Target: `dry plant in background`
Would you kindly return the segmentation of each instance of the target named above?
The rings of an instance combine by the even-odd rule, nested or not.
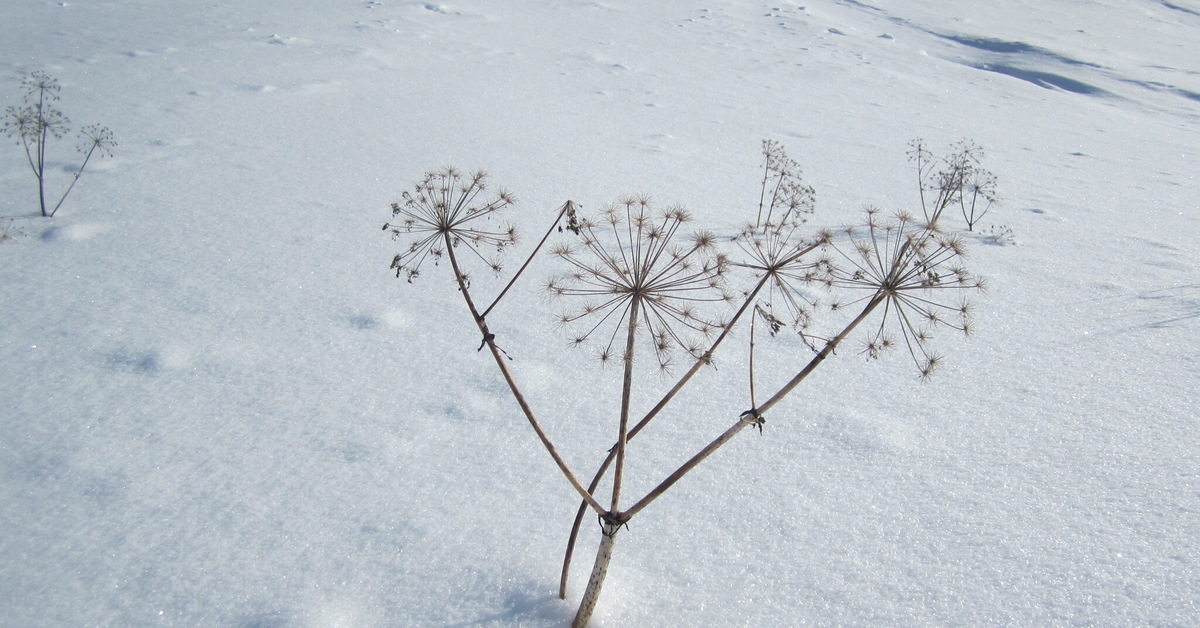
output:
[[[975,226],[997,201],[996,190],[997,181],[993,173],[980,167],[983,151],[976,145],[968,141],[959,142],[951,153],[939,159],[932,154],[922,140],[918,139],[910,143],[909,157],[916,167],[922,209],[927,223],[936,224],[946,209],[956,206],[965,221],[969,231],[974,231]]]
[[[6,134],[11,137],[15,136],[25,152],[28,163],[38,182],[38,196],[41,215],[45,217],[54,216],[76,184],[93,155],[111,156],[112,150],[117,144],[111,131],[106,127],[95,125],[85,126],[79,131],[77,149],[83,156],[82,164],[74,171],[72,180],[54,205],[49,207],[46,192],[46,150],[50,139],[62,139],[70,130],[70,121],[63,112],[55,107],[61,87],[56,79],[41,71],[35,71],[22,80],[24,107],[9,106],[6,110],[4,128]]]
[[[921,184],[922,221],[902,212],[887,216],[869,207],[861,223],[837,230],[804,228],[815,206],[813,189],[803,182],[800,168],[776,142],[765,141],[760,198],[752,220],[737,233],[724,237],[688,228],[692,217],[681,207],[656,208],[647,197],[628,197],[588,218],[573,201],[565,201],[524,263],[485,308],[478,307],[464,263],[469,260],[498,272],[501,264],[484,253],[501,253],[517,241],[515,230],[492,220],[515,201],[504,191],[490,194],[485,173],[464,176],[452,168],[430,173],[393,208],[393,220],[383,228],[405,244],[391,264],[397,274],[413,281],[424,262],[447,259],[460,293],[496,364],[526,420],[580,498],[561,573],[560,594],[565,600],[573,552],[583,518],[589,510],[600,520],[601,534],[597,554],[573,624],[587,626],[599,598],[619,533],[630,520],[746,427],[762,429],[766,415],[859,328],[866,330],[862,354],[874,359],[893,346],[906,350],[922,379],[931,376],[943,359],[930,346],[937,331],[971,332],[969,295],[982,289],[984,283],[964,268],[962,241],[940,229],[939,218],[946,207],[969,207],[982,192],[973,146],[937,162],[946,166],[939,171],[920,142],[913,143]],[[587,486],[563,459],[523,393],[486,319],[556,233],[564,240],[546,249],[565,269],[541,284],[553,302],[564,305],[554,320],[569,330],[570,346],[592,345],[600,362],[621,361],[620,410],[614,422],[614,440]],[[726,342],[738,326],[748,326],[747,342],[735,345],[748,353],[750,409],[740,410],[733,399],[725,408],[733,423],[644,494],[627,500],[627,444],[658,416],[718,351],[736,350]],[[757,328],[761,323],[771,336],[795,332],[811,350],[795,358],[792,377],[760,401],[755,361]],[[685,366],[646,411],[634,413],[634,370],[646,354],[666,377]],[[812,330],[818,317],[833,332],[821,336]],[[612,470],[605,505],[598,487]],[[985,201],[993,198],[994,180],[988,179]]]
[[[0,243],[16,239],[18,237],[25,235],[23,231],[18,228],[12,226],[13,221],[10,217],[6,219],[0,219]]]

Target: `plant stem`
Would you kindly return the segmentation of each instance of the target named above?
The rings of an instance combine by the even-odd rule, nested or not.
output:
[[[752,291],[748,294],[740,308],[724,327],[721,333],[705,353],[697,359],[689,369],[659,401],[628,433],[626,439],[632,439],[657,416],[703,366],[709,363],[715,351],[730,334],[733,328],[744,313],[748,311],[756,296],[765,286],[771,277],[765,273]],[[565,552],[561,574],[559,595],[560,599],[566,599],[566,591],[573,551],[587,506],[587,502],[581,502],[577,509]],[[594,493],[616,456],[615,444],[609,451],[588,487],[589,493]]]
[[[48,126],[46,123],[44,107],[45,89],[39,90],[39,96],[37,108],[37,119],[39,123],[39,131],[35,143],[37,158],[37,164],[35,171],[39,185],[39,200],[42,217],[48,216],[46,209],[44,186],[44,174],[45,152],[46,136],[48,132]]]
[[[751,407],[756,409],[755,380],[755,371],[754,367],[755,349],[755,340],[757,316],[753,316],[751,320],[750,336],[749,341],[749,392]]]
[[[35,146],[37,157],[37,166],[35,169],[35,173],[38,180],[39,192],[39,201],[41,213],[43,217],[49,216],[46,209],[44,176],[45,148],[46,130],[44,126],[35,142]],[[41,115],[39,106],[39,116]]]
[[[624,523],[614,518],[606,517],[602,519],[602,536],[593,568],[588,584],[576,615],[572,623],[572,628],[585,628],[588,624],[597,604],[612,556],[615,543],[616,535]]]
[[[548,230],[514,276],[495,298],[491,304],[480,314],[480,318],[485,318],[499,302],[516,282],[529,265],[553,232],[555,228],[564,215],[570,210],[577,206],[572,201],[568,200],[560,209],[556,217]]]
[[[749,425],[757,424],[763,415],[777,403],[785,397],[835,350],[838,344],[855,328],[870,315],[875,308],[886,300],[886,296],[881,292],[875,294],[858,316],[852,321],[836,336],[827,342],[820,352],[811,359],[809,363],[775,394],[761,405],[742,415],[737,422],[680,467],[633,506],[620,514],[627,520],[651,503],[702,461],[726,443],[741,430]]]
[[[95,150],[98,144],[93,143],[88,151],[82,164],[76,172],[72,181],[62,195],[52,211],[48,215],[52,218],[56,213],[80,177],[83,171]]]
[[[475,321],[509,388],[538,437],[561,471],[587,504],[591,506],[598,514],[603,515],[608,513],[583,486],[556,449],[534,414],[515,381],[484,319],[480,316],[472,299],[454,253],[454,249],[448,233],[443,233],[446,249],[460,290]]]
[[[616,466],[614,474],[610,513],[602,517],[602,535],[591,575],[572,626],[578,628],[586,627],[598,601],[612,556],[616,534],[627,519],[615,514],[619,511],[628,436],[628,422],[631,397],[635,345],[641,297],[635,293],[631,301],[627,326],[627,338],[624,359],[624,372],[622,390],[621,411],[616,452]]]
[[[640,302],[640,297],[636,295],[631,300],[629,315],[625,353],[623,357],[624,363],[624,369],[618,438],[616,450],[616,465],[615,469],[610,512],[618,513],[624,472],[628,429],[629,410],[631,399],[632,379],[634,360],[635,339],[638,326],[638,321]]]
[[[876,293],[856,318],[850,323],[836,336],[827,342],[820,352],[799,372],[773,396],[756,409],[760,415],[764,414],[787,395],[833,352],[840,343],[847,336],[881,304],[887,297],[881,292]]]
[[[737,422],[716,439],[707,445],[632,507],[621,514],[627,518],[631,518],[656,499],[702,461],[735,436],[739,431],[748,426],[758,424],[757,416],[748,413],[741,416]]]

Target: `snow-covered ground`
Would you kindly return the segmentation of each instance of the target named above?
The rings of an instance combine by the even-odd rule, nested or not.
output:
[[[812,1],[792,2],[317,1],[14,0],[0,4],[0,106],[20,105],[20,78],[41,69],[61,79],[61,108],[76,125],[107,124],[120,142],[114,156],[91,164],[55,219],[37,217],[34,181],[19,147],[6,139],[0,161],[0,226],[16,237],[0,243],[0,621],[4,626],[561,626],[572,616],[598,535],[594,520],[586,521],[568,602],[556,599],[558,563],[577,500],[533,435],[488,359],[444,267],[406,285],[387,269],[396,246],[380,230],[392,201],[431,167],[485,168],[521,201],[510,217],[531,240],[567,198],[594,210],[628,192],[687,206],[704,227],[729,234],[757,208],[761,139],[781,141],[818,193],[817,226],[854,222],[863,203],[913,209],[917,195],[906,143],[919,136],[938,151],[965,137],[982,145],[1005,202],[982,222],[1012,229],[1005,244],[971,233],[971,269],[990,279],[972,339],[941,342],[948,365],[930,384],[917,381],[902,354],[871,364],[845,349],[771,415],[763,433],[745,432],[633,521],[622,537],[594,623],[607,626],[960,625],[1195,625],[1200,622],[1200,267],[1200,5],[1192,0]],[[492,318],[538,411],[569,462],[589,476],[612,439],[620,373],[567,350],[532,283]],[[711,372],[630,449],[632,491],[645,490],[745,409],[744,374],[735,363]],[[65,186],[77,156],[69,138],[51,146],[51,188]],[[762,367],[787,377],[804,354],[776,351]],[[647,405],[666,380],[647,374],[634,401]]]

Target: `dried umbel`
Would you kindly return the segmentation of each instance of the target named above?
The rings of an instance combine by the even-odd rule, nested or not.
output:
[[[815,207],[815,191],[803,182],[799,165],[788,157],[780,145],[766,139],[763,143],[764,173],[757,220],[747,225],[734,237],[734,241],[744,254],[744,259],[734,265],[750,269],[757,277],[768,276],[755,307],[756,316],[766,324],[772,336],[788,326],[803,334],[811,322],[815,300],[805,288],[810,284],[829,285],[829,259],[820,253],[830,236],[828,231],[819,231],[808,237],[800,230]]]
[[[714,251],[716,237],[703,231],[682,237],[679,230],[691,220],[687,211],[675,206],[662,211],[653,210],[648,198],[629,198],[605,209],[597,222],[585,218],[578,223],[579,244],[558,246],[551,252],[569,265],[567,274],[548,280],[546,290],[553,297],[583,297],[584,304],[559,315],[560,324],[582,324],[582,328],[572,339],[573,344],[582,344],[594,335],[601,335],[600,361],[619,357],[631,361],[632,356],[618,353],[616,344],[622,330],[637,326],[640,335],[650,339],[660,368],[670,367],[672,350],[677,347],[698,358],[707,347],[694,335],[706,338],[724,326],[721,318],[704,313],[698,306],[708,303],[727,302],[731,297],[724,287],[727,259]]]
[[[391,266],[399,277],[403,274],[410,282],[420,274],[421,265],[431,257],[435,264],[445,255],[447,246],[456,247],[463,246],[493,270],[499,272],[502,266],[495,257],[485,257],[484,251],[499,253],[517,242],[516,230],[505,223],[488,227],[487,220],[514,203],[512,195],[502,189],[488,197],[487,174],[479,170],[465,177],[453,167],[427,173],[412,191],[404,191],[401,202],[391,203],[393,220],[382,227],[398,240],[410,235],[407,246],[394,256]]]
[[[813,207],[813,191],[801,179],[799,168],[774,141],[763,142],[763,175],[756,217],[731,240],[742,252],[734,262],[716,251],[717,238],[708,232],[689,233],[689,214],[677,206],[658,211],[646,197],[624,199],[593,218],[584,217],[572,200],[562,204],[532,253],[490,303],[481,308],[463,270],[463,248],[482,260],[484,248],[502,250],[515,241],[511,228],[489,228],[483,220],[513,202],[503,192],[488,198],[483,174],[464,178],[452,169],[431,173],[392,210],[396,220],[384,227],[395,237],[411,236],[409,248],[395,257],[391,267],[413,279],[424,260],[444,258],[482,338],[478,351],[488,350],[526,420],[580,499],[564,557],[559,594],[565,598],[574,548],[585,514],[598,516],[602,532],[595,561],[572,626],[586,627],[600,597],[618,534],[630,521],[746,428],[761,430],[774,409],[852,335],[868,329],[864,353],[873,358],[889,347],[904,345],[923,376],[929,376],[941,360],[928,345],[939,328],[970,332],[968,295],[984,285],[960,264],[964,249],[958,239],[939,230],[938,219],[945,208],[962,202],[973,172],[969,152],[939,161],[946,169],[927,169],[930,157],[919,147],[924,221],[902,213],[887,218],[870,208],[863,223],[840,231],[819,230],[808,234],[801,229]],[[623,372],[615,440],[586,486],[559,452],[522,391],[510,357],[495,344],[505,322],[489,316],[556,232],[568,242],[550,249],[567,270],[543,284],[551,297],[568,306],[556,319],[574,330],[571,345],[594,344],[602,362],[619,358]],[[733,423],[640,495],[625,495],[634,484],[626,483],[628,443],[671,404],[719,350],[727,351],[748,317],[749,408],[732,398],[714,410],[728,413]],[[681,348],[686,354],[684,373],[653,404],[634,401],[634,368],[647,344],[664,371]],[[765,323],[773,335],[788,326],[797,330],[813,352],[793,350],[768,363],[769,395],[756,394],[755,327]],[[820,338],[805,331],[813,315],[833,312],[847,315]],[[739,270],[755,280],[736,296],[725,289],[726,276]],[[816,294],[845,294],[845,300],[817,310]],[[606,504],[599,484],[611,475],[611,489]],[[780,386],[781,368],[794,374]],[[649,409],[633,415],[634,405]],[[924,194],[936,188],[936,199]]]
[[[762,148],[764,159],[764,174],[760,196],[759,209],[754,225],[758,227],[782,225],[797,226],[805,221],[815,208],[815,190],[803,182],[800,164],[788,157],[780,143],[770,140],[764,140]]]
[[[863,225],[845,228],[841,238],[833,238],[831,246],[837,253],[839,263],[832,268],[832,286],[862,294],[846,302],[836,304],[837,309],[878,298],[882,309],[879,321],[867,335],[863,351],[869,358],[877,358],[883,351],[897,346],[896,333],[923,377],[931,375],[941,362],[940,356],[931,350],[930,342],[937,329],[950,329],[966,334],[971,332],[969,294],[984,289],[984,281],[970,273],[961,263],[965,253],[961,241],[903,213],[883,218],[877,209],[868,207]]]

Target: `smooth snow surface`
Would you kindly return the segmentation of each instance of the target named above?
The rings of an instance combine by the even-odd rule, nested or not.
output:
[[[971,269],[989,279],[972,339],[939,338],[948,365],[931,383],[919,382],[901,353],[867,364],[849,344],[769,417],[763,434],[746,430],[622,532],[595,626],[1200,625],[1200,255],[1200,5],[1192,0],[678,2],[320,1],[11,0],[0,4],[0,106],[20,105],[22,75],[41,69],[61,79],[61,108],[76,125],[107,124],[120,142],[114,156],[91,164],[55,219],[37,217],[35,184],[20,148],[6,137],[0,160],[0,260],[0,624],[7,626],[561,626],[572,617],[598,537],[594,517],[585,522],[568,602],[556,599],[559,559],[577,501],[509,397],[443,266],[406,285],[386,268],[396,247],[380,230],[391,202],[432,167],[485,168],[521,201],[510,217],[530,245],[567,198],[593,211],[629,192],[688,206],[703,227],[730,234],[757,208],[761,139],[781,141],[817,191],[816,226],[856,222],[862,204],[914,209],[917,194],[906,143],[920,136],[937,152],[965,137],[983,146],[1004,200],[967,239]],[[490,319],[564,457],[589,477],[614,436],[620,373],[569,350],[531,281]],[[632,493],[645,491],[747,408],[744,370],[732,358],[704,378],[630,448]],[[65,185],[78,158],[70,137],[51,145],[51,189]],[[786,379],[806,353],[786,342],[757,367]],[[634,401],[646,405],[667,380],[646,373]],[[480,273],[477,289],[488,294],[501,285]]]

